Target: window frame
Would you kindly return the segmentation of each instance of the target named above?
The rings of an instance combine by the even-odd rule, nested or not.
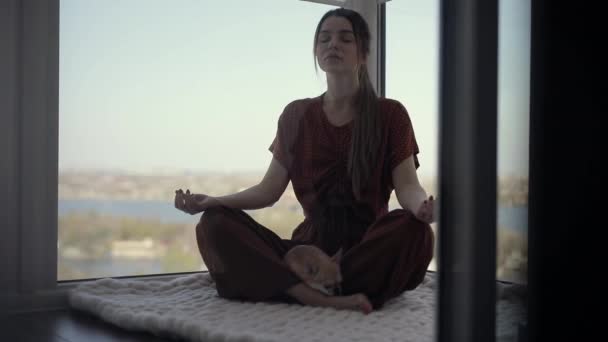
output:
[[[3,257],[10,261],[6,266],[1,285],[4,292],[1,299],[8,311],[24,311],[61,305],[62,296],[58,296],[56,277],[57,263],[57,202],[58,124],[59,0],[9,0],[4,2],[7,30],[3,30],[5,51],[9,51],[7,65],[10,77],[3,78],[3,89],[9,89],[9,95],[1,105],[8,110],[3,110],[2,120],[8,123],[1,128],[3,134],[12,138],[11,149],[4,151],[11,162],[2,171],[2,180],[7,183],[8,192],[3,193],[3,203],[11,203],[2,207],[2,216],[8,223],[7,236],[2,242],[2,249],[7,251]]]
[[[497,124],[498,30],[498,0],[441,0],[440,5],[440,36],[439,171],[439,255],[438,341],[494,341],[496,333],[496,226]]]

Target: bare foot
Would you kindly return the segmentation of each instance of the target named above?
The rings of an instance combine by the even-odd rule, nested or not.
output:
[[[294,298],[304,305],[327,307],[332,307],[336,309],[343,310],[341,309],[360,311],[366,314],[370,313],[374,309],[366,295],[360,293],[348,296],[328,296],[312,288],[304,283],[299,283],[285,291],[288,295]]]
[[[330,306],[340,310],[341,309],[360,311],[365,314],[369,314],[372,310],[372,306],[366,295],[362,294],[356,294],[348,296],[338,296],[328,297]]]

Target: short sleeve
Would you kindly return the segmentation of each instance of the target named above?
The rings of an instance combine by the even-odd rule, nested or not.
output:
[[[294,146],[298,135],[299,125],[302,114],[302,107],[296,100],[286,106],[278,120],[277,129],[275,137],[268,149],[269,151],[273,153],[273,157],[284,167],[289,171],[290,171],[294,158]]]
[[[417,155],[419,151],[411,121],[408,113],[404,106],[400,103],[395,101],[396,103],[393,107],[390,114],[389,137],[389,154],[391,171],[403,161],[413,155],[414,159],[415,167],[419,168],[419,163]]]
[[[286,119],[285,112],[279,117],[276,134],[274,139],[269,147],[269,151],[273,153],[273,157],[280,162],[282,166],[289,170],[288,165],[289,146],[286,144],[287,138],[285,132],[285,123]]]

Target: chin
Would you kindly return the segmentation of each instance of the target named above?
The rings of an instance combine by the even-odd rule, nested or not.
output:
[[[325,73],[329,74],[342,75],[349,74],[353,74],[355,71],[352,69],[342,67],[338,66],[322,66],[321,68]]]

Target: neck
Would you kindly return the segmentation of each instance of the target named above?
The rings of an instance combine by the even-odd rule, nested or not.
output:
[[[354,105],[359,87],[359,79],[354,75],[341,75],[327,74],[327,84],[328,88],[324,98],[325,105],[337,109],[344,109],[352,107]]]

